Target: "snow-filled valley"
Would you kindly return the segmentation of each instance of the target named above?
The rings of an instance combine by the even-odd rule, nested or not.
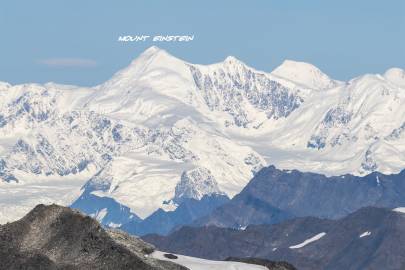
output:
[[[223,62],[205,66],[188,63],[152,46],[126,67],[103,84],[93,87],[66,86],[52,83],[15,85],[0,82],[0,223],[14,220],[22,216],[38,203],[51,202],[69,205],[84,192],[101,197],[108,197],[129,208],[141,218],[145,218],[159,208],[169,211],[174,210],[183,197],[198,199],[213,193],[225,194],[231,197],[239,193],[257,171],[269,164],[285,169],[296,169],[334,175],[348,173],[363,175],[375,171],[386,173],[398,172],[405,167],[405,72],[397,68],[390,69],[383,75],[366,74],[346,82],[333,80],[317,68],[307,63],[287,61],[270,73],[255,70],[233,57],[228,57]]]

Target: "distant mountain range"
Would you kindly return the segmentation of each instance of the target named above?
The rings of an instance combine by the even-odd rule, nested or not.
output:
[[[204,196],[217,195],[235,197],[258,171],[272,163],[280,169],[319,173],[329,176],[348,174],[363,176],[376,171],[386,174],[399,173],[405,166],[405,86],[404,71],[396,68],[388,70],[384,75],[364,75],[346,82],[335,81],[308,63],[287,61],[270,73],[255,70],[232,56],[220,63],[204,66],[185,62],[156,47],[152,47],[145,51],[127,67],[102,84],[94,87],[83,87],[60,85],[52,83],[14,85],[0,82],[0,223],[20,218],[37,203],[56,203],[76,206],[100,220],[104,224],[116,227],[148,217],[157,211],[172,212],[188,199],[201,200]],[[297,216],[296,209],[286,209],[272,203],[281,220],[290,215]],[[356,209],[354,205],[336,215],[347,213]],[[325,209],[322,215],[334,215]]]
[[[214,226],[242,229],[253,224],[276,224],[297,217],[304,217],[308,216],[333,219],[341,218],[363,207],[371,206],[393,208],[405,206],[405,199],[403,195],[405,191],[405,171],[395,174],[387,175],[376,172],[363,176],[344,175],[327,177],[321,174],[311,173],[305,173],[295,170],[280,170],[272,166],[261,169],[242,191],[230,200],[224,195],[206,195],[199,200],[193,199],[184,199],[174,211],[166,211],[159,209],[143,220],[138,217],[127,208],[108,197],[100,197],[85,193],[71,206],[91,215],[98,220],[102,220],[107,227],[118,227],[125,231],[135,235],[142,235],[154,233],[165,235],[185,225],[197,226],[216,225]]]
[[[381,269],[392,270],[405,269],[405,214],[403,208],[395,210],[371,207],[365,207],[339,220],[332,220],[309,217],[296,218],[288,221],[273,225],[253,225],[241,230],[211,226],[199,227],[184,227],[167,236],[147,235],[143,239],[157,246],[160,250],[204,258],[220,260],[232,256],[243,258],[250,257],[256,257],[274,260],[285,260],[295,265],[298,269],[307,270],[320,269],[335,270]]]
[[[405,170],[397,174],[386,175],[381,173],[375,172],[365,176],[344,175],[327,177],[321,174],[300,172],[296,170],[279,170],[272,165],[259,171],[241,192],[230,200],[224,195],[206,195],[199,200],[193,199],[183,199],[176,209],[169,211],[159,209],[143,220],[138,217],[127,208],[108,197],[100,197],[85,193],[70,206],[89,214],[109,227],[118,227],[127,232],[137,235],[142,235],[154,233],[165,235],[185,225],[200,226],[212,225],[231,228],[242,229],[253,224],[274,224],[297,217],[304,217],[308,216],[333,219],[341,218],[363,207],[371,206],[393,208],[405,206]]]
[[[328,177],[321,174],[311,173],[305,173],[295,170],[279,170],[272,165],[261,170],[238,195],[228,202],[214,210],[211,214],[194,221],[194,225],[214,225],[222,227],[243,228],[252,224],[272,224],[295,217],[303,217],[308,216],[335,219],[343,217],[363,207],[369,206],[393,208],[405,206],[405,170],[397,174],[387,175],[375,172],[365,176],[359,176],[347,175]]]

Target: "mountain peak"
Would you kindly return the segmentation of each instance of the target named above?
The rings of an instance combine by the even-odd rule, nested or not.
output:
[[[300,61],[296,61],[287,59],[283,61],[283,62],[275,71],[278,69],[283,68],[294,68],[304,70],[304,69],[307,70],[320,71],[317,67],[309,63]]]
[[[229,63],[237,62],[241,62],[240,60],[233,56],[227,56],[224,61],[224,62]]]
[[[148,62],[152,59],[158,59],[162,57],[168,57],[175,58],[174,56],[170,55],[167,51],[156,46],[152,46],[148,48],[143,52],[135,59],[131,62],[131,65],[139,62],[139,60],[145,61],[149,61]]]
[[[333,80],[314,65],[304,62],[295,61],[291,60],[285,60],[281,65],[271,72],[271,74],[276,76],[281,77],[314,89],[324,89],[331,88],[337,85],[339,83]]]
[[[167,51],[156,46],[151,46],[143,52],[136,58],[125,68],[117,72],[106,84],[121,83],[125,81],[129,82],[130,81],[135,80],[140,76],[146,73],[150,70],[156,68],[164,68],[171,69],[175,70],[180,68],[185,62],[168,53]]]
[[[405,70],[404,70],[400,68],[389,68],[384,74],[384,78],[389,81],[399,86],[404,87],[405,87]]]
[[[140,54],[142,55],[152,55],[162,52],[166,52],[166,51],[156,46],[152,46],[148,48],[142,53]]]
[[[237,58],[233,56],[228,56],[224,59],[223,63],[224,65],[229,66],[245,66],[245,63],[244,63],[240,60]]]

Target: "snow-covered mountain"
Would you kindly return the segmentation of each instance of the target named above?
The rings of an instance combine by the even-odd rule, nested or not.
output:
[[[205,66],[192,64],[179,59],[156,47],[152,47],[145,51],[128,66],[103,84],[89,88],[52,84],[28,84],[11,86],[0,82],[0,223],[20,217],[36,204],[54,202],[67,205],[74,201],[84,192],[100,197],[108,197],[140,217],[145,218],[159,208],[169,211],[175,209],[183,197],[197,199],[213,193],[225,194],[231,197],[240,192],[255,173],[268,163],[284,169],[297,169],[335,175],[346,173],[365,174],[376,170],[386,173],[398,172],[405,167],[405,106],[405,88],[404,71],[398,68],[389,70],[383,75],[365,75],[346,82],[335,81],[310,64],[287,61],[270,73],[255,70],[233,57],[226,58],[223,62]]]
[[[289,60],[285,60],[281,65],[271,72],[271,74],[291,81],[295,83],[301,84],[305,87],[308,87],[314,89],[327,89],[335,87],[343,83],[332,79],[316,67],[310,64],[303,62],[298,62]]]

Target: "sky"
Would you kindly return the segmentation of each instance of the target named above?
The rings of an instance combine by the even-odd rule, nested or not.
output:
[[[232,55],[257,69],[269,72],[287,59],[312,63],[334,79],[346,80],[367,73],[382,73],[390,67],[399,67],[405,69],[405,0],[341,0],[337,1],[319,0],[206,0],[202,1],[182,0],[127,0],[115,1],[93,0],[0,0],[0,80],[15,84],[32,82],[43,83],[51,81],[57,83],[93,86],[108,80],[114,73],[126,66],[148,47],[155,45],[182,59],[192,63],[207,64],[223,61],[227,56]],[[189,42],[154,42],[150,39],[145,42],[119,42],[117,37],[127,35],[194,35],[194,40]]]

